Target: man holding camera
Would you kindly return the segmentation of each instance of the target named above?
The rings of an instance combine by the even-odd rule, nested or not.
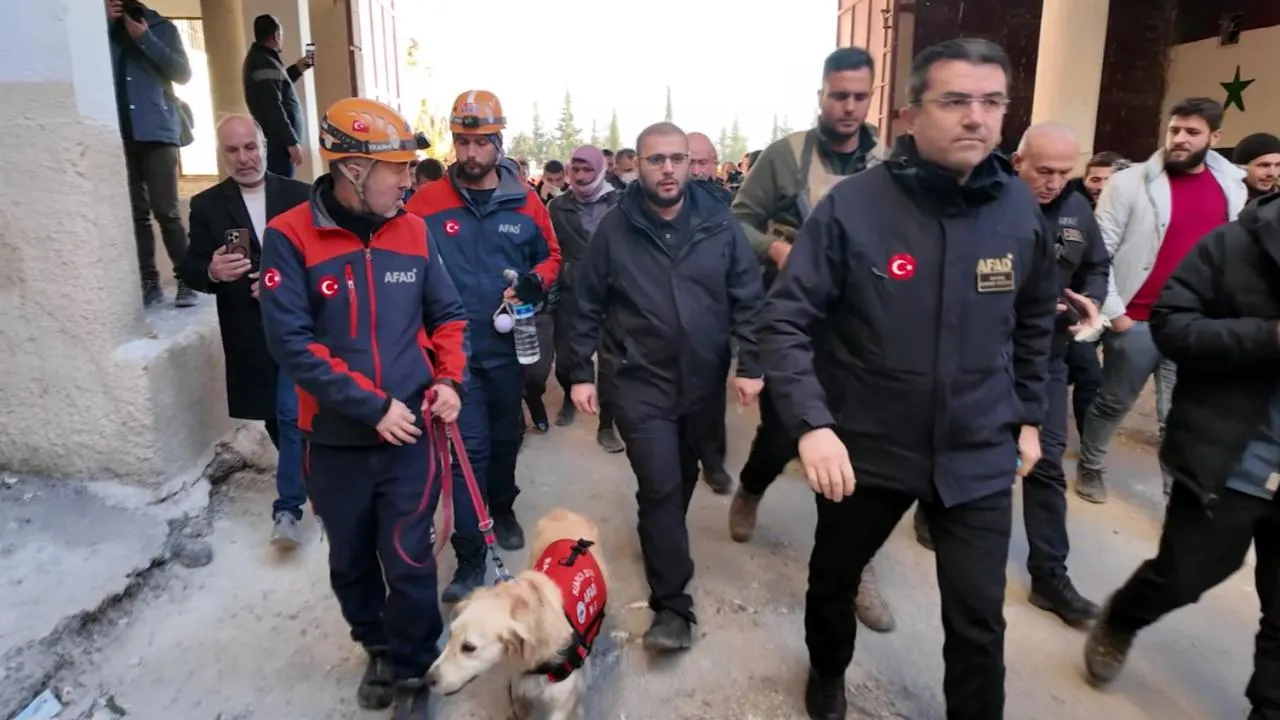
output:
[[[121,135],[125,146],[126,166],[144,303],[147,307],[164,301],[155,259],[155,241],[150,218],[155,215],[167,253],[176,269],[188,249],[179,213],[178,190],[179,148],[192,142],[189,109],[173,93],[172,84],[184,84],[191,79],[190,65],[175,24],[136,0],[106,0],[105,6],[109,27],[109,41]],[[188,308],[196,304],[196,294],[179,280],[175,305]]]
[[[255,17],[253,24],[255,40],[244,58],[242,77],[246,105],[255,120],[261,125],[268,141],[266,152],[268,172],[292,179],[296,167],[302,163],[303,157],[300,140],[305,132],[304,115],[293,84],[314,65],[314,57],[309,53],[292,65],[285,67],[281,59],[283,29],[278,19],[268,13]]]
[[[272,509],[274,524],[271,542],[282,549],[292,549],[300,543],[298,523],[307,498],[302,479],[302,443],[297,424],[298,403],[293,381],[279,369],[267,350],[258,300],[260,256],[267,223],[276,216],[308,200],[311,186],[265,171],[265,140],[260,127],[247,115],[231,115],[221,121],[216,128],[218,151],[228,178],[191,198],[189,252],[177,270],[184,283],[195,290],[215,295],[225,359],[228,408],[232,418],[265,421],[268,434],[279,451],[276,480],[277,496]]]

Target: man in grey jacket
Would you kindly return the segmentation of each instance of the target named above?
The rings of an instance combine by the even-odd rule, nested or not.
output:
[[[1172,108],[1164,146],[1145,162],[1115,174],[1098,199],[1097,219],[1113,263],[1108,292],[1102,310],[1111,327],[1102,340],[1104,357],[1102,387],[1084,422],[1075,491],[1081,498],[1098,504],[1107,501],[1103,463],[1113,436],[1151,376],[1155,375],[1158,420],[1162,432],[1175,380],[1175,366],[1157,350],[1147,325],[1148,315],[1166,281],[1184,257],[1204,235],[1226,222],[1234,221],[1247,201],[1242,171],[1211,149],[1221,135],[1223,105],[1209,98],[1189,98]],[[1166,496],[1171,489],[1168,473],[1162,471]]]
[[[172,264],[176,269],[186,254],[187,242],[179,213],[178,194],[179,148],[191,142],[189,121],[172,89],[173,83],[184,84],[191,79],[191,68],[175,24],[137,1],[105,0],[111,57],[121,134],[125,148],[126,164],[144,302],[148,306],[164,301],[155,259],[155,239],[150,220],[153,213]],[[180,307],[194,306],[197,300],[195,293],[179,280],[175,304]]]

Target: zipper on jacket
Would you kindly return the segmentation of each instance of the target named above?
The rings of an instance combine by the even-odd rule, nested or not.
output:
[[[358,311],[357,296],[352,265],[348,263],[344,267],[349,309],[349,326],[351,338],[356,338],[358,334]]]
[[[375,379],[375,387],[382,388],[380,355],[377,338],[376,311],[375,283],[371,249],[367,246],[364,250],[365,265],[369,299],[371,348],[373,356]]]

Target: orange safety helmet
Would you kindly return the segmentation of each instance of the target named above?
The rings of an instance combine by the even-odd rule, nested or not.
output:
[[[417,151],[427,149],[430,145],[424,134],[414,132],[404,117],[391,107],[375,100],[360,98],[347,98],[335,102],[326,112],[320,123],[320,155],[326,162],[349,157],[362,157],[393,163],[407,163],[417,159]]]
[[[459,95],[453,105],[450,120],[450,128],[452,133],[489,135],[502,132],[506,124],[500,101],[493,93],[483,90],[469,90]]]

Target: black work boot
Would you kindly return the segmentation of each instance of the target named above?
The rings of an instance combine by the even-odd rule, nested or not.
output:
[[[1107,502],[1107,492],[1104,481],[1104,472],[1100,469],[1094,469],[1078,466],[1075,485],[1075,492],[1082,499],[1095,504],[1101,504]]]
[[[393,720],[430,720],[430,692],[426,683],[420,679],[396,681],[394,688],[394,705]]]
[[[566,392],[560,409],[554,422],[556,426],[564,427],[570,425],[574,422],[576,414],[576,409],[572,401],[568,392]]]
[[[524,532],[513,510],[500,510],[493,513],[492,517],[494,524],[494,533],[498,546],[504,550],[512,551],[522,549],[525,544]]]
[[[597,433],[597,442],[607,453],[614,454],[623,452],[626,448],[618,437],[614,427],[609,426],[600,428]]]
[[[1120,632],[1108,623],[1109,609],[1104,607],[1087,637],[1084,653],[1085,664],[1089,683],[1097,687],[1102,687],[1112,682],[1123,668],[1135,637],[1134,633]]]
[[[702,475],[703,479],[716,495],[727,495],[733,492],[734,486],[733,478],[722,468],[709,469],[704,466]]]
[[[644,648],[652,652],[667,652],[681,650],[690,648],[692,644],[692,626],[691,622],[673,611],[664,609],[655,613],[650,627],[643,636]]]
[[[484,585],[487,567],[486,562],[485,547],[482,540],[466,536],[454,535],[451,539],[457,561],[457,568],[451,580],[441,594],[441,602],[448,604],[454,604],[464,599],[475,589]]]
[[[164,302],[164,294],[158,279],[143,280],[142,288],[144,307],[150,307]]]
[[[549,429],[549,423],[545,404],[540,396],[526,396],[525,400],[530,412],[530,416],[534,429],[539,433],[546,433]]]
[[[930,551],[934,551],[935,549],[928,524],[925,518],[921,507],[917,504],[913,520],[914,528],[918,544]]]
[[[1098,617],[1099,606],[1081,595],[1069,578],[1064,576],[1041,580],[1033,580],[1029,601],[1035,607],[1053,613],[1071,627],[1082,628]]]
[[[386,648],[365,648],[368,655],[367,664],[357,691],[357,702],[360,707],[367,710],[381,710],[391,706],[393,698],[393,684],[391,663]]]
[[[826,679],[811,668],[805,690],[805,705],[808,716],[811,720],[844,720],[847,713],[847,698],[843,676]]]

